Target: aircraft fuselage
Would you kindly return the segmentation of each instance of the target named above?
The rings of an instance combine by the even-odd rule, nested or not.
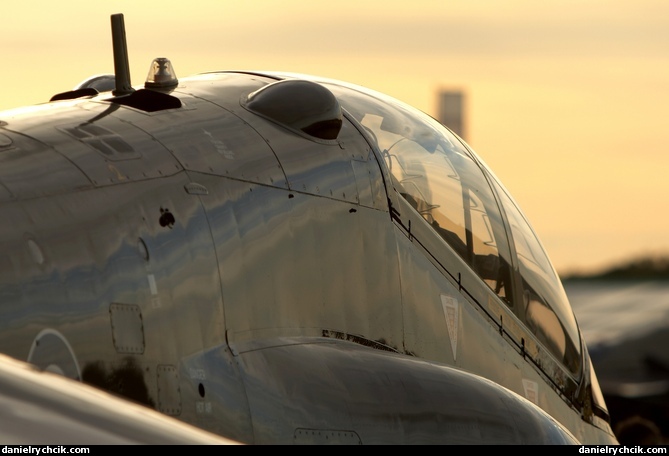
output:
[[[615,443],[607,420],[593,411],[593,382],[585,343],[568,353],[569,333],[552,346],[553,335],[531,329],[516,310],[524,298],[515,246],[508,257],[499,254],[493,268],[479,265],[488,257],[449,240],[443,221],[438,227],[400,187],[397,162],[341,94],[351,89],[331,82],[273,74],[222,72],[184,78],[171,90],[141,89],[125,98],[105,93],[0,113],[0,250],[0,351],[123,396],[228,438],[247,443],[386,443],[569,442],[569,432],[581,443]],[[299,119],[313,115],[293,108],[298,84],[273,94],[258,90],[278,81],[307,81],[306,87],[329,87],[342,105],[339,130],[315,114],[316,124],[302,128]],[[465,216],[462,244],[472,239]],[[512,225],[501,217],[497,233]],[[496,268],[501,276],[492,278],[484,272]],[[314,106],[329,116],[325,101]],[[481,170],[483,182],[493,178]],[[500,191],[487,189],[493,199]]]

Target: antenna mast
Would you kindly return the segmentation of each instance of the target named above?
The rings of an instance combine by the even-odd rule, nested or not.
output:
[[[111,93],[116,96],[126,95],[135,92],[131,85],[126,38],[125,31],[124,18],[123,14],[113,14],[111,18],[112,34],[115,76],[115,88]]]

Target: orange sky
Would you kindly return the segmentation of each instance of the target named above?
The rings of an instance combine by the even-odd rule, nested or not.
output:
[[[558,271],[597,269],[639,254],[669,252],[669,220],[664,204],[669,198],[669,126],[669,2],[653,0],[623,1],[438,0],[313,2],[286,0],[156,2],[59,0],[3,4],[3,26],[0,30],[0,55],[2,59],[0,110],[47,101],[53,94],[70,89],[90,75],[113,72],[110,14],[124,13],[133,85],[142,83],[153,57],[169,57],[179,77],[200,72],[231,69],[265,69],[309,73],[348,81],[386,92],[435,116],[437,91],[443,88],[466,91],[467,140],[512,193],[538,233]]]

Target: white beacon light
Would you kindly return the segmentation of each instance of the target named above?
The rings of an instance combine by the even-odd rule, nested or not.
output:
[[[161,57],[162,58],[155,58],[152,62],[145,83],[145,88],[170,88],[178,86],[178,80],[169,59]]]

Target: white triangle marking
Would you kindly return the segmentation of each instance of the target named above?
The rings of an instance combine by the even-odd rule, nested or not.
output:
[[[457,337],[459,317],[459,304],[456,298],[442,294],[441,297],[442,305],[446,322],[452,349],[453,359],[456,360],[457,348],[457,343],[458,337]]]
[[[537,382],[527,379],[523,379],[522,381],[525,394],[526,398],[537,405],[538,405],[539,401],[539,387]]]

